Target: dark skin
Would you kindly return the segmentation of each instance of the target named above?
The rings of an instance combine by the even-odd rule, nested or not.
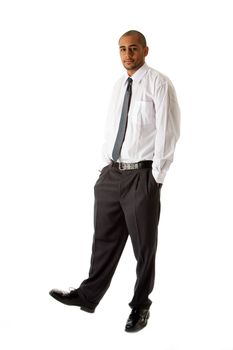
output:
[[[131,76],[145,63],[145,57],[147,56],[149,49],[147,46],[145,48],[142,44],[138,35],[128,35],[126,36],[122,36],[119,40],[119,47],[121,60],[123,65],[127,71],[128,75]]]

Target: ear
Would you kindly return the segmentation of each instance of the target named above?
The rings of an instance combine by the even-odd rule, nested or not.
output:
[[[144,49],[144,56],[147,56],[149,51],[149,47],[146,46]]]

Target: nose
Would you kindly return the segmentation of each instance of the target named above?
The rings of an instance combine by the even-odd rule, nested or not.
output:
[[[125,54],[125,58],[128,59],[126,58],[131,58],[132,56],[132,51],[130,49],[126,49]]]

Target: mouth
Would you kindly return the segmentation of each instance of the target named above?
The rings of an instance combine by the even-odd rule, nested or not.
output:
[[[129,60],[125,61],[126,64],[130,64],[134,62],[135,61]]]

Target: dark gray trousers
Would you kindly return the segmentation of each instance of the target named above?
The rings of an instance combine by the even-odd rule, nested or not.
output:
[[[78,289],[80,294],[90,305],[97,306],[107,290],[109,286],[127,240],[130,235],[137,264],[136,270],[137,276],[133,297],[129,305],[132,307],[142,306],[147,307],[151,306],[151,301],[148,297],[153,289],[155,276],[155,259],[157,244],[157,234],[160,212],[160,190],[152,174],[152,168],[146,168],[134,170],[126,170],[122,171],[115,168],[111,164],[103,168],[94,188],[95,199],[94,206],[94,231],[91,262],[88,279],[84,280]]]

